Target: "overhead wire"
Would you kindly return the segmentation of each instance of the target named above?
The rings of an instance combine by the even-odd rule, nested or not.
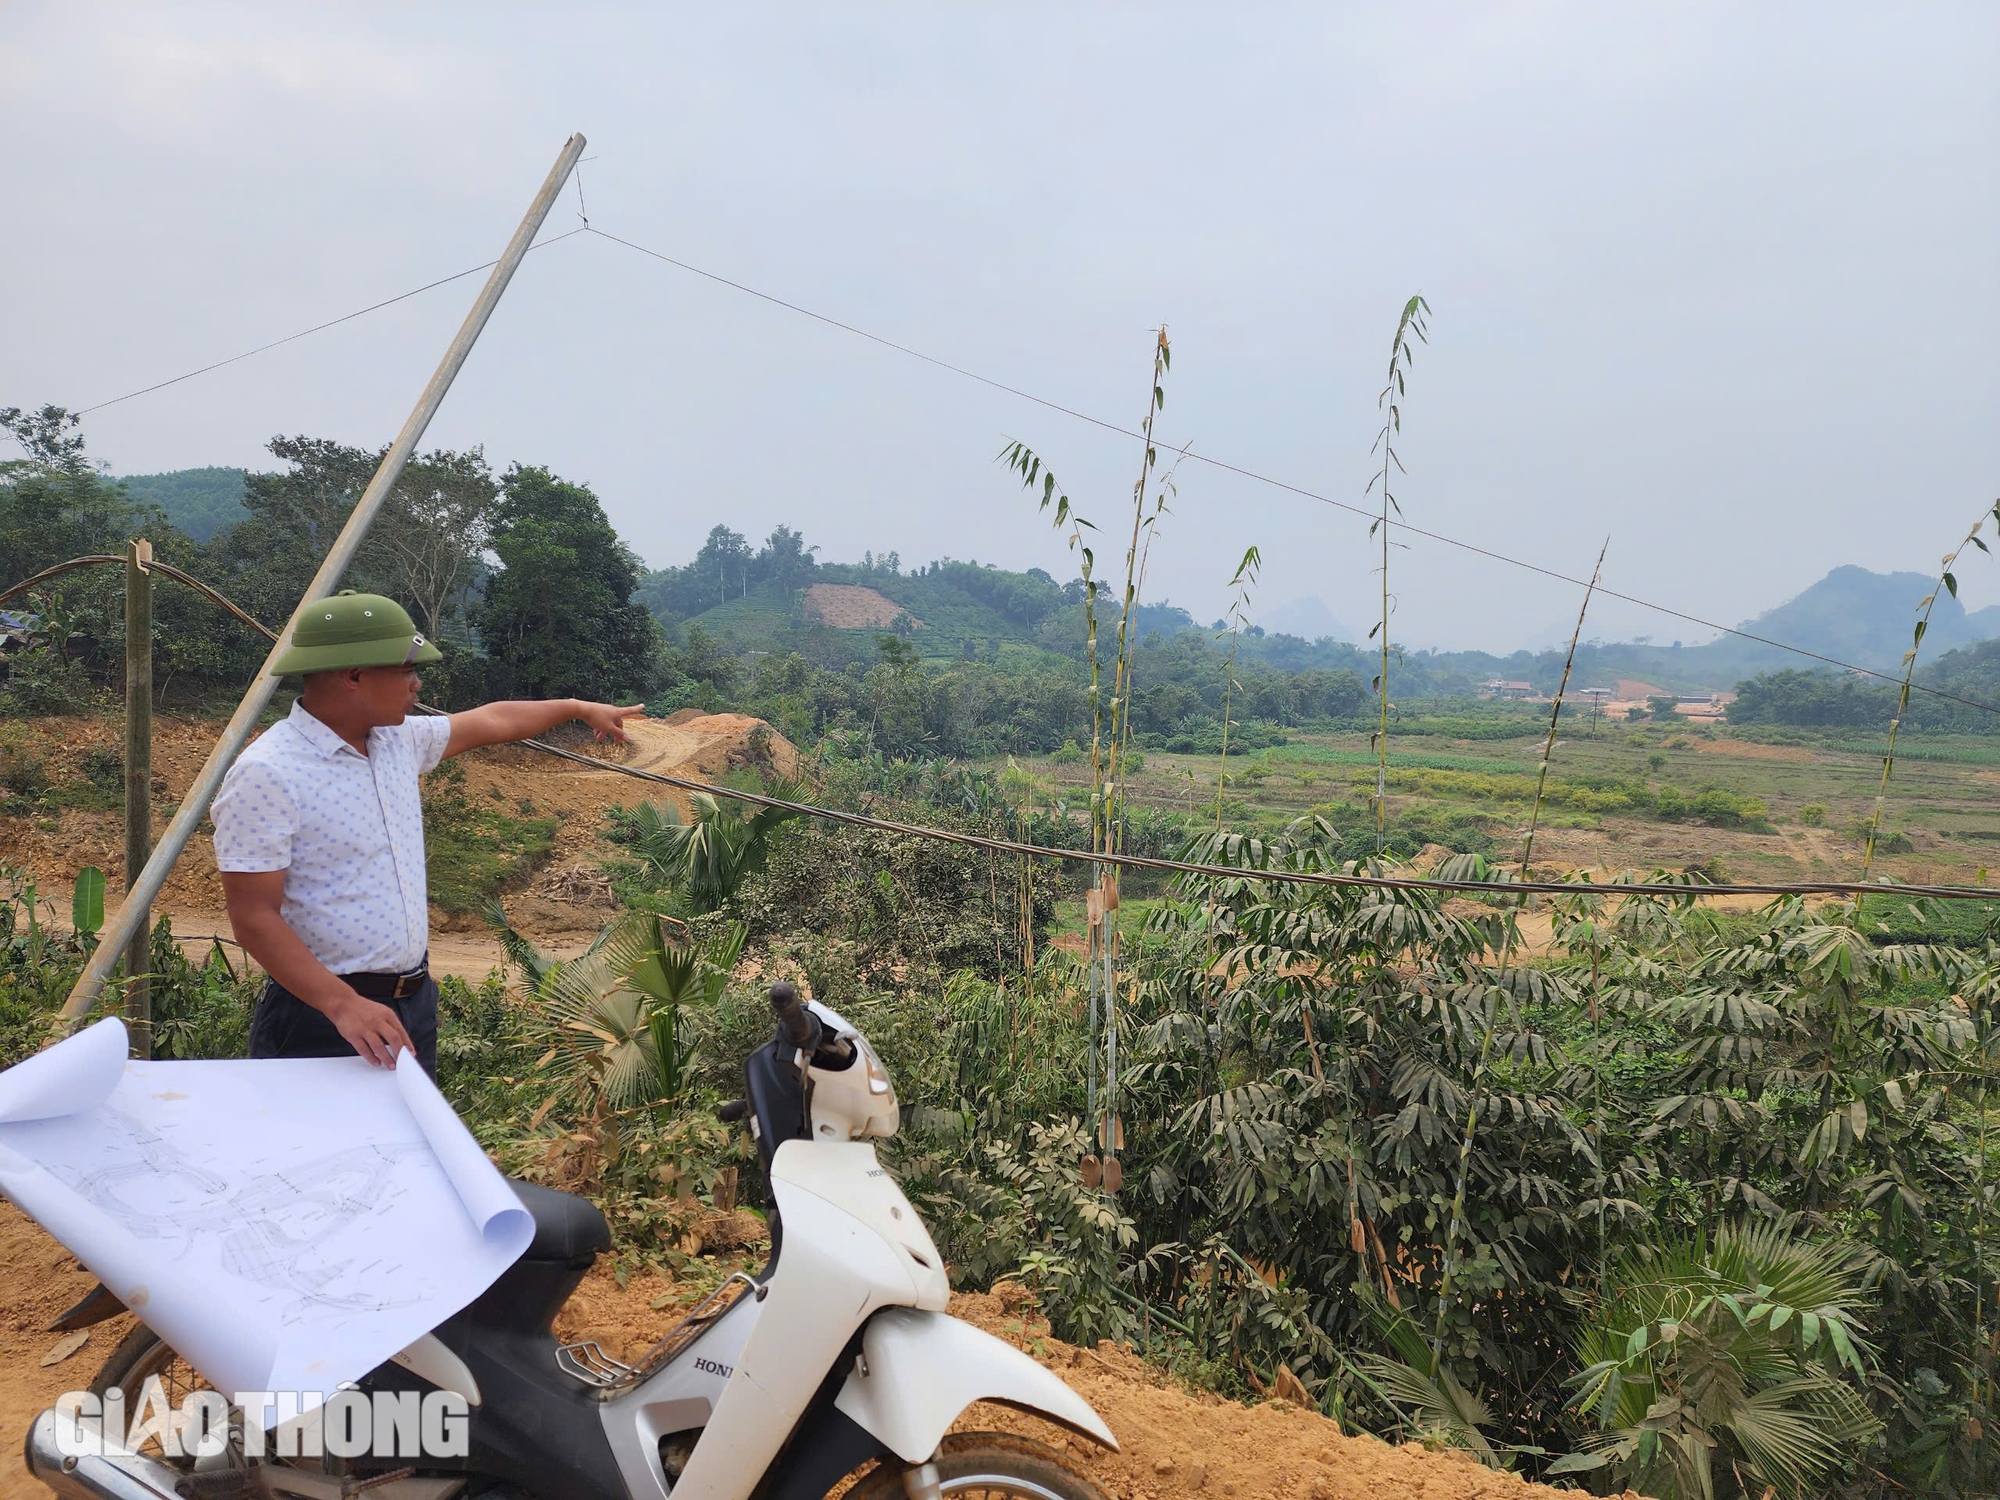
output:
[[[358,318],[492,268],[498,262],[490,261],[435,280],[413,289],[327,321],[185,373],[77,410],[74,414],[79,417],[178,384]],[[587,225],[555,236],[531,246],[530,253],[586,232]]]
[[[1143,441],[1143,433],[1035,394],[767,292],[589,225],[587,232],[667,264],[953,374],[1119,436]],[[1598,584],[1594,592],[1703,628],[1762,644],[1852,672],[1901,685],[1901,677],[1713,621]],[[1189,448],[1181,457],[1341,510],[1377,525],[1382,519],[1379,513]],[[1394,518],[1387,524],[1413,535],[1583,589],[1591,581]],[[1911,689],[1987,713],[2000,713],[2000,705],[1988,704],[1913,682]]]
[[[1046,846],[833,809],[626,765],[531,738],[516,743],[591,769],[842,825],[935,840],[996,853],[1218,879],[1321,886],[1401,889],[1477,895],[1605,895],[1686,898],[1737,895],[1787,896],[1884,894],[1951,900],[1997,900],[2000,893],[1984,887],[1878,882],[1790,882],[1654,883],[1635,881],[1452,880],[1423,877],[1217,865],[1147,856]],[[278,634],[210,586],[169,565],[154,561],[147,565],[191,587],[275,644]],[[100,554],[70,559],[0,592],[0,601],[80,567],[124,563],[123,557]],[[416,707],[427,715],[448,716],[447,711],[419,702]]]
[[[952,374],[1112,434],[1138,440],[1140,432],[1018,387],[607,231],[586,221],[531,248],[540,249],[582,234],[592,235],[663,263]],[[331,328],[490,268],[489,261],[211,364],[78,410],[79,417],[174,385]],[[1705,618],[1600,584],[1597,593],[1698,627],[1762,645],[1861,676],[1901,685],[1900,676]],[[1579,588],[1587,587],[1587,579],[1393,517],[1388,524],[1411,535]],[[1190,449],[1182,456],[1194,462],[1340,510],[1377,525],[1382,519],[1376,512],[1267,474]],[[1913,680],[1910,691],[1984,713],[2000,715],[2000,707]]]

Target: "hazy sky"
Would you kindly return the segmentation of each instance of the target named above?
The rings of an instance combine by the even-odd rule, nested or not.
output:
[[[1608,583],[1729,622],[1780,602],[1840,563],[1930,571],[2000,486],[2000,5],[1039,6],[116,6],[0,5],[0,134],[9,149],[9,224],[0,237],[0,404],[87,406],[491,258],[571,130],[591,138],[583,185],[592,224],[1128,427],[1143,415],[1152,326],[1168,323],[1176,352],[1160,438],[1361,504],[1389,342],[1402,300],[1420,290],[1434,311],[1407,400],[1400,495],[1410,521],[1577,574],[1609,534]],[[530,256],[431,430],[427,445],[472,446],[589,482],[650,564],[685,562],[718,519],[756,539],[785,521],[840,561],[872,548],[1072,571],[1059,541],[992,458],[1010,437],[1040,448],[1118,553],[1137,446],[584,235]],[[284,432],[379,446],[394,434],[477,288],[472,278],[272,353],[86,418],[92,450],[122,474],[214,463],[269,466],[262,444]],[[1263,547],[1265,607],[1310,594],[1364,629],[1378,582],[1363,520],[1194,464],[1153,556],[1149,591],[1214,617],[1243,546]],[[1567,633],[1578,591],[1420,540],[1391,557],[1400,641],[1507,647]],[[1693,628],[1613,606],[1588,633],[1700,639]],[[1969,604],[2000,600],[2000,555],[1964,569]],[[572,188],[544,234],[578,225]]]

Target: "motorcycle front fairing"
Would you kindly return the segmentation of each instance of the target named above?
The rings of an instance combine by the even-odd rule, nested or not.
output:
[[[987,1399],[1030,1411],[1115,1450],[1118,1443],[1100,1417],[1060,1379],[1011,1346],[945,1314],[950,1289],[942,1258],[919,1217],[866,1138],[893,1134],[899,1116],[892,1088],[864,1039],[828,1010],[815,1006],[822,1019],[854,1044],[850,1062],[837,1069],[786,1067],[783,1045],[759,1050],[748,1071],[753,1101],[803,1076],[801,1129],[760,1131],[781,1238],[760,1286],[661,1373],[601,1407],[605,1432],[633,1500],[818,1500],[843,1475],[872,1458],[915,1464],[931,1457],[952,1422],[972,1403]],[[670,1477],[660,1454],[662,1437],[695,1428],[693,1448],[677,1478]],[[788,1108],[767,1104],[755,1112],[766,1123],[789,1116]]]
[[[602,1407],[605,1431],[634,1500],[740,1500],[750,1494],[809,1411],[830,1373],[843,1373],[843,1354],[872,1314],[887,1306],[942,1311],[950,1296],[942,1261],[921,1221],[866,1141],[793,1141],[782,1143],[772,1158],[771,1187],[784,1232],[782,1254],[759,1299],[745,1296],[721,1324],[660,1375]],[[657,1450],[660,1432],[677,1430],[692,1408],[677,1408],[670,1419],[660,1414],[693,1387],[685,1362],[695,1355],[729,1372],[696,1371],[722,1383],[707,1420],[684,1423],[703,1428],[678,1482],[669,1484]],[[744,1327],[733,1364],[716,1356],[723,1333]]]

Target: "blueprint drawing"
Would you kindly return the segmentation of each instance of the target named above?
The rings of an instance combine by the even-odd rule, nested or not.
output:
[[[174,1062],[128,1061],[124,1024],[109,1018],[0,1074],[0,1187],[219,1389],[226,1391],[327,1391],[372,1369],[477,1297],[529,1244],[533,1220],[431,1082],[407,1056],[393,1072],[355,1058]]]

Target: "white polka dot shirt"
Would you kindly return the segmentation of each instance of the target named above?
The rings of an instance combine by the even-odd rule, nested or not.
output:
[[[313,955],[334,974],[408,971],[421,963],[428,949],[427,881],[418,777],[441,761],[451,730],[445,716],[411,716],[400,725],[371,729],[365,757],[295,702],[289,718],[274,725],[245,750],[228,772],[211,808],[217,864],[225,872],[287,871],[280,914]]]

